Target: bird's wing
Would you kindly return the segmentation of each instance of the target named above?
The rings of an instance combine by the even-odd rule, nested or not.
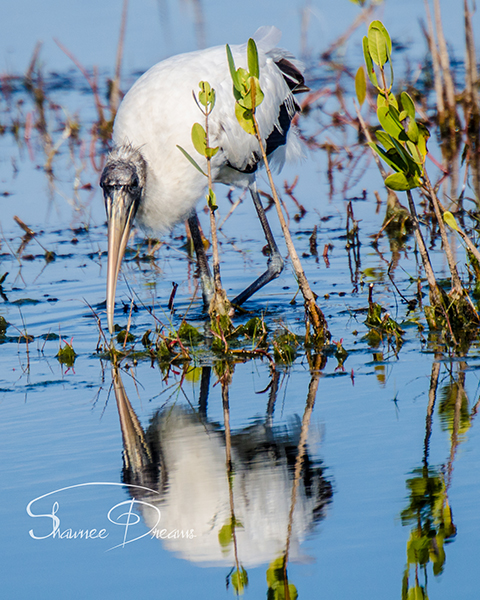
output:
[[[127,142],[140,149],[147,163],[147,193],[136,220],[147,223],[154,229],[167,229],[189,213],[205,188],[206,180],[186,159],[177,147],[181,146],[206,170],[205,160],[194,149],[191,139],[192,125],[197,122],[204,124],[204,118],[193,97],[199,90],[199,81],[208,81],[216,91],[216,104],[209,118],[210,134],[210,146],[218,146],[219,150],[213,161],[214,176],[226,183],[231,182],[218,174],[228,164],[237,172],[248,171],[260,160],[257,140],[243,130],[236,119],[232,84],[224,45],[206,50],[175,56],[155,65],[140,78],[126,95],[118,111],[114,128],[114,143],[119,144]],[[282,105],[286,105],[291,113],[293,97],[285,78],[272,57],[264,51],[277,40],[278,30],[263,27],[259,43],[260,83],[265,96],[264,100],[257,110],[257,117],[262,137],[265,141],[276,127],[283,132],[279,119]],[[237,66],[247,67],[246,46],[230,46]],[[279,49],[274,56],[284,55]],[[246,183],[242,180],[231,183]]]

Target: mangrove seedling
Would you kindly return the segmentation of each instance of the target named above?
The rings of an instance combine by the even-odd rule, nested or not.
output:
[[[257,107],[263,102],[264,97],[259,80],[260,74],[257,45],[253,39],[249,39],[247,46],[247,52],[248,70],[243,68],[236,68],[230,47],[226,46],[227,55],[233,86],[233,93],[236,101],[235,114],[240,126],[248,133],[256,137],[267,174],[274,202],[282,230],[299,286],[304,296],[308,337],[309,327],[311,323],[314,332],[313,339],[315,345],[323,346],[330,336],[325,317],[316,303],[316,297],[310,287],[294,245],[282,209],[273,179],[264,144],[262,140],[256,114]]]
[[[377,91],[377,116],[382,129],[375,131],[376,141],[368,141],[369,146],[394,172],[385,177],[385,185],[392,191],[406,191],[415,236],[429,286],[431,307],[425,307],[425,314],[430,327],[436,329],[448,330],[453,340],[470,324],[479,325],[479,319],[474,307],[461,282],[446,231],[440,203],[425,168],[425,161],[427,154],[427,142],[430,134],[427,128],[417,120],[415,103],[405,90],[400,93],[400,103],[392,92],[394,73],[391,57],[392,43],[386,27],[379,21],[373,21],[368,28],[368,35],[363,38],[363,49],[368,77]],[[420,227],[412,192],[419,187],[432,203],[451,275],[451,289],[448,295],[441,289],[436,280]],[[361,104],[365,98],[362,69],[357,73],[356,84],[357,98]]]

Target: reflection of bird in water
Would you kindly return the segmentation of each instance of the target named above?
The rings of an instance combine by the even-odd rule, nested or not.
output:
[[[226,465],[225,436],[219,426],[209,422],[191,409],[176,406],[163,409],[155,414],[147,431],[143,432],[125,393],[118,373],[114,380],[124,444],[124,482],[154,489],[160,494],[147,494],[139,499],[154,505],[161,511],[161,521],[156,531],[165,529],[169,532],[194,532],[195,538],[174,537],[162,540],[166,548],[193,562],[232,563],[233,549],[220,545],[219,534],[223,526],[231,522],[229,487]],[[270,562],[284,553],[291,504],[295,461],[301,426],[298,421],[289,428],[280,429],[259,422],[232,435],[233,491],[235,520],[242,525],[236,528],[236,539],[241,562],[246,567]],[[298,488],[290,542],[290,559],[300,559],[300,544],[323,516],[332,495],[331,484],[324,478],[322,467],[306,455]],[[152,528],[157,520],[157,511],[143,507],[142,515],[147,527]]]
[[[266,283],[280,274],[283,262],[271,232],[256,188],[255,172],[261,159],[257,140],[242,129],[235,116],[235,102],[225,48],[216,47],[170,58],[154,66],[138,80],[124,98],[115,120],[113,138],[115,146],[108,158],[101,179],[108,220],[107,320],[112,333],[116,282],[134,218],[147,231],[164,232],[187,217],[198,258],[205,302],[209,301],[211,294],[211,280],[198,227],[198,219],[194,210],[206,187],[206,178],[191,165],[176,147],[180,145],[202,164],[202,160],[193,148],[191,137],[192,125],[203,118],[192,96],[201,80],[208,81],[216,93],[216,104],[209,118],[210,146],[220,148],[211,161],[213,181],[249,188],[266,237],[270,252],[267,271],[234,300],[234,304],[241,304]],[[261,87],[266,97],[257,109],[257,119],[267,153],[281,165],[286,158],[298,157],[301,153],[296,136],[289,134],[291,120],[300,108],[292,95],[307,90],[299,64],[289,52],[275,47],[281,35],[275,27],[262,27],[254,36],[258,47]],[[230,47],[237,66],[247,67],[246,45]]]

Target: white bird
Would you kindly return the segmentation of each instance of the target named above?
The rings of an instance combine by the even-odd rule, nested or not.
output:
[[[241,304],[267,282],[279,275],[283,268],[283,261],[273,238],[256,187],[255,174],[261,158],[257,139],[242,129],[235,116],[235,101],[225,47],[220,46],[172,57],[157,64],[140,77],[123,99],[115,119],[113,135],[114,148],[108,157],[100,181],[105,200],[108,223],[107,314],[109,331],[113,334],[113,320],[116,285],[123,256],[134,219],[147,232],[163,233],[188,217],[200,270],[204,302],[208,303],[212,293],[212,284],[199,231],[195,206],[205,193],[206,178],[191,165],[176,146],[181,146],[203,166],[202,159],[195,151],[191,138],[192,125],[203,118],[191,93],[198,90],[199,81],[207,81],[216,92],[215,106],[209,117],[209,146],[220,148],[211,163],[213,181],[249,188],[270,249],[267,271],[233,301],[237,305]],[[300,63],[287,51],[276,47],[282,33],[274,27],[262,27],[254,35],[258,50],[260,73],[259,81],[265,98],[256,111],[260,132],[268,154],[280,167],[285,160],[301,156],[299,141],[289,125],[299,107],[292,94],[307,91]],[[236,66],[247,68],[247,45],[230,46]]]

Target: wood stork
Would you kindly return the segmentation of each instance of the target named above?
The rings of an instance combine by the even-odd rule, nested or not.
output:
[[[235,116],[235,103],[225,47],[221,46],[171,57],[157,64],[140,77],[123,99],[115,119],[113,137],[114,146],[106,161],[100,182],[104,194],[108,223],[107,314],[109,331],[113,334],[113,320],[116,285],[123,256],[134,219],[145,231],[157,234],[168,231],[177,223],[188,218],[199,265],[205,304],[209,302],[213,288],[199,232],[195,207],[205,191],[206,179],[186,159],[176,146],[181,146],[203,165],[191,142],[191,126],[203,118],[192,96],[201,81],[207,81],[216,91],[216,104],[209,118],[210,146],[218,146],[219,150],[212,160],[212,181],[249,188],[270,250],[267,271],[232,301],[238,306],[269,281],[279,275],[283,268],[283,262],[267,221],[256,187],[255,174],[261,158],[257,140],[242,129]],[[290,128],[291,120],[299,109],[293,94],[309,90],[305,85],[301,66],[291,53],[276,46],[282,33],[274,27],[262,27],[254,35],[259,54],[260,84],[265,97],[257,112],[259,127],[268,155],[281,167],[284,161],[301,155],[299,141]],[[247,67],[247,48],[246,44],[230,47],[236,66]]]

